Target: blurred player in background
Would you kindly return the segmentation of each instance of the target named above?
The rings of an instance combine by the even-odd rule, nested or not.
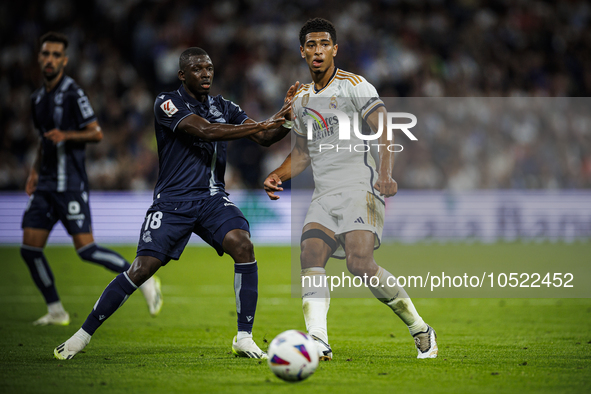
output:
[[[219,95],[214,97],[209,95],[214,73],[213,62],[203,49],[194,47],[186,50],[180,55],[178,76],[182,83],[178,90],[158,95],[154,104],[155,126],[159,157],[159,177],[154,192],[154,203],[149,209],[140,233],[137,256],[129,271],[119,275],[109,284],[80,330],[53,351],[57,359],[70,359],[86,346],[97,328],[122,305],[127,298],[162,266],[167,264],[171,259],[178,260],[192,233],[197,234],[221,255],[228,253],[235,262],[234,286],[236,299],[238,334],[233,338],[232,351],[237,356],[253,358],[268,358],[251,337],[258,296],[258,270],[247,220],[225,191],[224,175],[226,164],[227,141],[246,137],[264,146],[269,146],[289,134],[290,128],[283,127],[286,118],[290,118],[291,101],[298,87],[297,83],[289,89],[282,109],[271,118],[259,123],[249,119],[239,106]]]
[[[72,237],[77,253],[83,260],[101,265],[112,271],[120,273],[129,270],[130,264],[119,254],[96,244],[92,235],[89,201],[89,188],[85,165],[85,144],[99,142],[103,135],[87,96],[73,79],[63,73],[68,61],[66,53],[68,38],[61,33],[49,32],[40,38],[41,47],[38,56],[44,83],[31,97],[31,109],[34,125],[40,134],[40,143],[35,160],[26,183],[26,192],[30,197],[22,220],[23,236],[21,254],[29,269],[32,277],[47,303],[48,313],[34,322],[35,325],[69,325],[70,319],[58,296],[53,275],[43,252],[49,233],[59,219]],[[152,279],[144,284],[141,289],[148,303],[149,311],[155,317],[162,307],[159,281]]]
[[[392,177],[394,154],[385,148],[379,150],[380,166],[378,171],[371,155],[366,151],[327,149],[321,151],[320,144],[339,146],[339,134],[332,118],[314,130],[313,139],[307,139],[306,123],[309,117],[320,119],[321,113],[336,109],[351,115],[356,112],[366,121],[374,132],[378,129],[380,113],[385,122],[387,112],[375,88],[362,77],[336,68],[333,62],[338,50],[336,31],[332,23],[319,17],[308,21],[300,30],[301,56],[307,61],[313,81],[300,87],[294,99],[293,111],[294,121],[293,128],[297,136],[294,148],[282,165],[271,173],[264,182],[265,190],[272,200],[280,198],[274,193],[283,190],[280,183],[295,177],[311,164],[314,178],[315,188],[311,204],[305,219],[301,242],[301,266],[303,311],[308,332],[315,338],[319,346],[320,360],[332,360],[332,350],[328,344],[327,323],[330,295],[326,280],[325,266],[330,257],[345,258],[348,270],[354,275],[380,278],[377,286],[369,286],[374,296],[390,307],[404,322],[414,338],[419,358],[436,358],[438,350],[435,331],[423,321],[403,288],[391,285],[396,283],[393,276],[374,261],[373,252],[380,245],[385,213],[384,197],[391,197],[397,193],[397,184]],[[343,141],[348,146],[361,145],[366,142],[352,134],[351,140]],[[378,142],[387,146],[394,142],[387,140],[387,132],[382,132]]]

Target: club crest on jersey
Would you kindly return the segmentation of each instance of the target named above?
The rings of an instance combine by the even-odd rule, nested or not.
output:
[[[335,95],[333,95],[330,100],[329,108],[334,109],[336,109],[338,105],[338,103]]]
[[[152,242],[151,232],[148,230],[143,233],[142,238],[143,242],[147,243]]]
[[[212,106],[211,104],[209,113],[210,112],[212,116],[217,117],[222,117],[223,115],[213,104]]]
[[[163,111],[168,117],[172,117],[177,111],[178,113],[178,108],[174,105],[171,99],[169,99],[160,105],[160,107]]]
[[[308,93],[309,94],[305,94],[302,98],[302,107],[306,107],[308,103],[310,98],[310,94]]]

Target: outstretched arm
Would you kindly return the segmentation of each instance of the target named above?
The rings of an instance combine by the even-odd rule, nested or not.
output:
[[[281,140],[290,132],[291,128],[285,127],[287,124],[282,124],[276,128],[262,132],[257,133],[247,137],[260,145],[267,147]],[[288,89],[283,106],[278,113],[273,116],[274,119],[287,110],[288,111],[283,115],[288,122],[293,120],[292,116],[291,105],[293,99],[299,87],[300,83],[298,81]],[[249,119],[245,122],[255,122]]]
[[[276,200],[280,198],[279,196],[275,195],[275,192],[283,191],[283,187],[280,187],[283,181],[286,181],[298,175],[302,172],[309,166],[311,161],[307,145],[307,140],[300,136],[298,136],[294,147],[291,152],[279,168],[271,172],[264,182],[264,188],[266,192],[271,200]]]
[[[394,196],[397,192],[398,188],[397,183],[392,177],[392,173],[394,162],[394,152],[390,152],[386,147],[394,143],[394,135],[391,141],[387,139],[387,133],[384,131],[379,139],[380,148],[379,153],[380,165],[378,173],[379,173],[377,181],[374,186],[376,190],[378,190],[382,196],[389,197]],[[387,112],[384,107],[380,107],[368,116],[367,121],[370,127],[374,132],[378,129],[380,112],[384,123],[385,124],[387,117]]]
[[[193,114],[186,117],[178,124],[177,129],[200,138],[205,141],[223,141],[234,140],[252,135],[253,134],[275,129],[281,126],[285,121],[284,115],[289,111],[289,107],[278,112],[274,117],[261,122],[248,121],[240,125],[236,125],[212,123],[203,118]]]
[[[56,128],[44,133],[44,137],[50,140],[55,144],[56,144],[62,141],[70,141],[82,143],[93,143],[101,141],[103,137],[102,130],[97,121],[93,121],[87,125],[81,130],[77,131],[63,131]]]

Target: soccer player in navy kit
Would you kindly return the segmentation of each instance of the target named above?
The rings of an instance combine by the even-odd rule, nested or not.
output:
[[[227,252],[235,262],[234,283],[238,321],[238,332],[232,343],[232,351],[237,357],[266,358],[266,353],[261,350],[252,339],[252,331],[258,295],[258,280],[257,267],[247,221],[225,192],[224,177],[227,141],[245,137],[267,147],[290,133],[289,125],[283,126],[286,119],[290,120],[291,100],[298,87],[298,82],[288,90],[284,105],[278,113],[268,120],[258,123],[248,118],[238,105],[219,96],[211,97],[209,93],[214,74],[212,61],[203,49],[194,47],[186,50],[180,55],[178,76],[183,84],[176,91],[158,94],[154,105],[155,127],[159,156],[159,176],[154,192],[154,201],[141,228],[137,256],[128,272],[120,274],[107,287],[80,330],[53,351],[57,359],[70,359],[85,347],[97,328],[122,305],[129,295],[171,259],[178,260],[192,233],[196,233],[216,250],[220,256]]]
[[[43,252],[50,232],[57,221],[61,221],[72,238],[78,254],[84,260],[101,265],[110,270],[120,273],[128,270],[130,265],[124,258],[115,252],[94,243],[88,197],[88,181],[85,169],[85,144],[99,142],[103,135],[87,96],[74,80],[63,73],[68,61],[66,54],[68,43],[66,35],[50,32],[40,38],[41,47],[38,58],[44,81],[43,86],[31,95],[31,109],[34,125],[40,134],[40,142],[35,161],[26,183],[26,191],[30,198],[22,220],[23,238],[21,254],[29,269],[35,283],[41,292],[48,306],[48,313],[33,323],[37,325],[68,325],[70,320],[58,296],[53,275]],[[148,303],[150,313],[155,316],[161,309],[160,285],[154,279],[141,288]]]

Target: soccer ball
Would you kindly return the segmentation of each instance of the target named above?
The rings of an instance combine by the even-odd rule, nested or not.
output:
[[[297,330],[288,330],[276,336],[270,344],[268,351],[268,363],[271,370],[276,376],[286,381],[295,382],[303,380],[313,374],[318,366],[319,360],[317,347],[315,341],[305,333]]]

